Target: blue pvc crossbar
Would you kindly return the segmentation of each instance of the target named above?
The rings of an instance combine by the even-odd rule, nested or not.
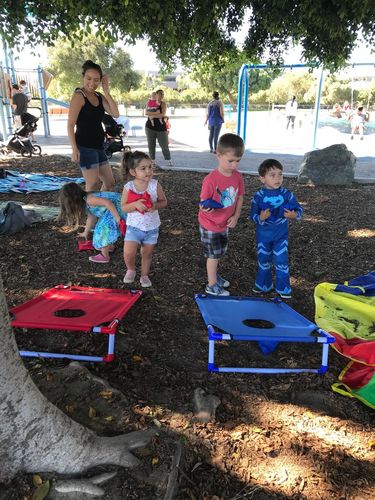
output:
[[[19,351],[19,354],[23,357],[37,357],[48,358],[67,359],[79,361],[86,361],[99,362],[103,361],[106,357],[101,357],[86,355],[78,355],[58,353],[54,353],[34,351]]]
[[[269,299],[250,297],[219,297],[196,294],[195,299],[207,327],[209,341],[208,364],[208,370],[212,372],[228,372],[269,374],[310,373],[323,374],[328,370],[328,344],[334,342],[335,338],[305,318],[279,299]],[[249,367],[220,367],[215,364],[215,341],[256,341],[264,354],[272,352],[277,346],[278,342],[307,343],[317,343],[322,345],[321,366],[317,368],[271,368]]]

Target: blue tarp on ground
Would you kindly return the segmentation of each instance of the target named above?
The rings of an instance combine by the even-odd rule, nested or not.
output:
[[[6,174],[5,178],[0,179],[0,193],[6,193],[10,192],[21,193],[27,193],[49,191],[59,190],[65,183],[69,182],[84,183],[84,179],[82,178],[60,177],[51,175],[28,173],[21,173],[17,171],[10,170],[6,170]]]

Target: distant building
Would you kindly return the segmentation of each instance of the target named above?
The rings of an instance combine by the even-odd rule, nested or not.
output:
[[[166,75],[162,75],[162,80],[160,80],[160,71],[143,71],[139,72],[145,76],[146,76],[148,82],[148,87],[153,88],[158,85],[164,86],[174,90],[178,90],[177,81],[177,77],[183,73],[181,72],[176,72]]]

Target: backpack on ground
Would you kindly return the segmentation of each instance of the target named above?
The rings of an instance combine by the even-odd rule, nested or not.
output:
[[[14,202],[8,202],[4,208],[0,210],[0,235],[12,235],[22,230],[27,227],[30,227],[32,223],[31,217],[25,213],[21,205]]]

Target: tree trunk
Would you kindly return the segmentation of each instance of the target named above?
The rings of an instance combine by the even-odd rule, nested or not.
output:
[[[112,464],[127,467],[138,465],[138,459],[128,451],[148,444],[152,435],[151,431],[140,431],[110,438],[98,436],[93,432],[72,420],[46,399],[38,390],[21,360],[11,327],[2,281],[0,276],[0,424],[1,428],[0,439],[0,480],[10,479],[19,472],[53,472],[68,474],[78,473],[100,464]]]

